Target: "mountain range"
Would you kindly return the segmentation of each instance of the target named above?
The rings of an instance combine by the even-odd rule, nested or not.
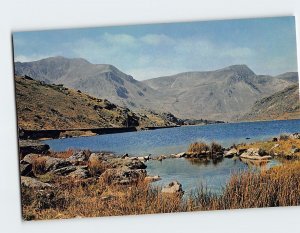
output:
[[[188,72],[141,81],[136,80],[131,76],[124,73],[112,65],[104,64],[93,64],[84,59],[78,58],[72,59],[61,57],[52,57],[31,62],[15,62],[15,74],[23,76],[27,75],[35,79],[47,83],[62,84],[67,87],[80,90],[98,98],[104,98],[118,105],[129,108],[135,111],[153,110],[161,112],[170,112],[176,116],[183,119],[203,119],[229,121],[237,121],[250,111],[255,103],[260,100],[281,91],[290,86],[298,82],[298,73],[294,72],[286,73],[278,76],[262,75],[256,75],[247,65],[235,65],[212,71],[198,71]]]

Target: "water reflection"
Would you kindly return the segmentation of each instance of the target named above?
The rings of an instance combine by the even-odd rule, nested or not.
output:
[[[209,190],[214,193],[220,193],[230,178],[232,174],[234,174],[249,170],[256,171],[269,168],[280,164],[280,162],[276,160],[266,161],[241,161],[237,156],[231,159],[225,158],[221,160],[215,160],[215,161],[204,159],[187,159],[183,158],[179,159],[166,159],[161,162],[156,160],[150,160],[147,164],[147,173],[152,176],[158,175],[163,179],[152,184],[156,186],[164,186],[175,180],[181,183],[186,194],[190,193],[203,185]]]

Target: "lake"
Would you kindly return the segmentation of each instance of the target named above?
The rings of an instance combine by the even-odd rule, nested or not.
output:
[[[49,144],[52,151],[63,151],[70,148],[75,149],[89,149],[93,151],[110,151],[118,154],[122,154],[126,153],[139,156],[151,154],[155,156],[163,154],[179,153],[187,150],[189,144],[193,142],[201,140],[209,143],[213,141],[220,143],[225,147],[229,147],[234,143],[248,142],[266,139],[285,133],[289,133],[300,132],[300,120],[287,120],[283,121],[246,122],[239,123],[217,124],[198,126],[187,126],[144,131],[132,132],[113,134],[100,135],[89,137],[68,138],[62,139],[46,140],[45,143]]]
[[[249,122],[207,125],[203,126],[189,126],[143,131],[114,134],[101,135],[90,137],[84,137],[60,139],[49,140],[45,141],[53,151],[63,151],[70,148],[77,149],[89,149],[93,151],[110,151],[119,154],[127,153],[131,155],[148,155],[157,156],[163,154],[179,153],[187,150],[189,144],[200,140],[209,143],[213,141],[220,143],[225,147],[229,147],[234,143],[248,142],[269,139],[280,134],[289,133],[300,132],[300,120],[286,120],[282,121]],[[212,191],[217,193],[222,190],[232,173],[249,169],[249,165],[242,162],[238,159],[228,159],[224,158],[220,163],[204,163],[183,159],[167,159],[160,162],[155,160],[151,160],[146,163],[148,175],[160,175],[162,180],[153,184],[156,185],[164,185],[174,180],[178,180],[183,185],[183,189],[187,192],[191,191],[203,184]],[[268,168],[278,164],[277,160],[272,160],[265,166]]]

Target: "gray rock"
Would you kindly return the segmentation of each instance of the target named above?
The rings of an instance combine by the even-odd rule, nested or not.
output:
[[[300,133],[294,133],[288,136],[291,138],[294,139],[300,139]]]
[[[75,171],[76,169],[76,167],[74,166],[66,166],[68,167],[63,167],[52,171],[53,174],[58,175],[65,176],[70,174],[70,173]]]
[[[225,152],[224,155],[224,157],[228,158],[232,158],[232,157],[237,155],[238,153],[237,149],[233,148],[231,149],[230,150]]]
[[[146,176],[146,170],[142,169],[131,170],[127,168],[123,167],[124,168],[108,169],[103,173],[101,175],[99,178],[99,181],[104,183],[108,185],[115,184],[126,185],[130,184],[135,183],[140,179],[144,179]]]
[[[75,164],[79,162],[84,162],[88,161],[89,158],[91,154],[90,151],[84,150],[83,151],[75,152],[73,155],[66,159],[68,161],[72,163],[73,164]]]
[[[240,155],[247,151],[247,149],[245,148],[241,148],[239,149],[238,150],[238,155]]]
[[[176,154],[175,153],[174,158],[181,158],[185,157],[186,153],[187,152],[182,152],[180,153]]]
[[[182,190],[182,186],[178,181],[174,181],[172,182],[166,186],[162,188],[161,192],[165,194],[176,194],[183,195],[184,193],[183,188]]]
[[[26,155],[31,153],[38,154],[46,154],[49,150],[50,149],[49,145],[45,144],[42,143],[38,141],[26,140],[19,140],[19,152],[21,159]]]
[[[246,159],[259,160],[268,160],[272,159],[272,156],[266,155],[261,156],[260,153],[261,155],[260,149],[256,148],[250,148],[239,156],[241,157],[240,158]]]
[[[42,157],[46,159],[45,166],[45,170],[47,171],[51,171],[56,170],[60,168],[66,167],[71,165],[71,163],[70,162],[65,160],[65,159],[58,158],[54,158],[49,156],[44,156]]]
[[[25,176],[34,177],[34,174],[32,168],[32,164],[28,163],[24,161],[21,161],[20,164],[20,174],[21,176]]]
[[[107,162],[109,163],[110,167],[115,168],[126,167],[130,169],[145,169],[147,167],[141,160],[132,158],[122,159],[118,158],[114,158],[112,159],[108,159]]]
[[[22,186],[30,188],[31,188],[43,189],[48,188],[53,186],[47,183],[42,182],[34,178],[29,177],[21,176],[21,186]]]
[[[122,154],[121,158],[124,159],[129,157],[129,155],[127,153],[123,155]]]
[[[68,176],[74,178],[81,179],[85,179],[89,177],[90,175],[88,171],[86,166],[78,166],[75,171],[71,172]]]

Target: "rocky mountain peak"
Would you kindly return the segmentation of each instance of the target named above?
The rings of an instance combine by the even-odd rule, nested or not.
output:
[[[225,68],[218,70],[219,71],[231,71],[235,73],[237,75],[241,77],[245,77],[254,76],[255,74],[247,65],[243,64],[237,64],[239,65],[235,65],[229,66]]]

